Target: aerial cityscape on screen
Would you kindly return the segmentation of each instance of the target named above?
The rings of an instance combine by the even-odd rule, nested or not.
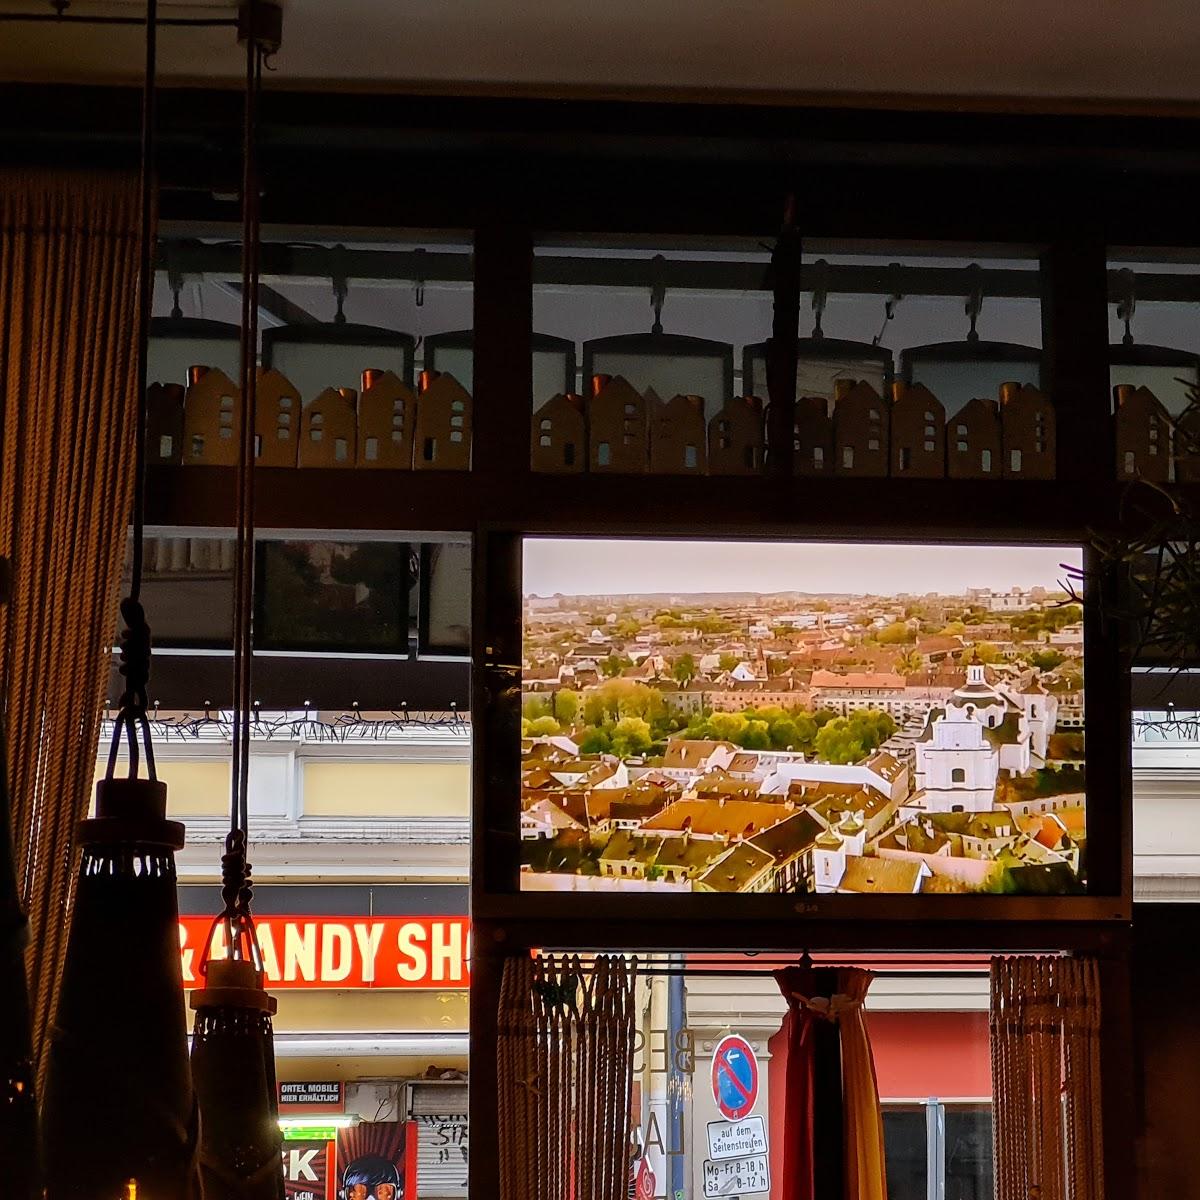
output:
[[[1063,585],[1081,565],[1080,547],[863,543],[526,538],[523,545],[522,799],[522,888],[560,890],[830,893],[1075,894],[1086,888],[1082,612]]]

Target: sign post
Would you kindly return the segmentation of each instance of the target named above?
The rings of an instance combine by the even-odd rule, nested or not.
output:
[[[716,1107],[725,1120],[707,1123],[710,1158],[703,1162],[703,1190],[705,1198],[736,1197],[770,1191],[770,1175],[765,1121],[763,1115],[750,1115],[758,1098],[759,1068],[754,1050],[744,1037],[732,1033],[719,1041],[713,1052],[711,1082]]]

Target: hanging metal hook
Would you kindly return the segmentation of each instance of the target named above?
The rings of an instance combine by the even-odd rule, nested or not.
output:
[[[168,285],[172,294],[172,301],[171,320],[177,320],[183,317],[180,302],[180,298],[185,279],[181,268],[178,262],[178,250],[175,242],[167,242],[165,246],[165,254]]]
[[[886,298],[884,307],[885,311],[884,320],[878,332],[872,340],[872,346],[879,346],[886,331],[887,324],[894,320],[898,304],[904,299],[904,295],[899,289],[900,277],[902,268],[900,262],[889,263],[888,272],[892,279],[895,290]]]
[[[661,315],[665,301],[666,289],[665,273],[666,261],[662,254],[656,254],[651,261],[651,280],[650,301],[654,317],[652,328],[652,333],[660,335],[663,331]]]
[[[345,270],[345,245],[338,243],[331,250],[331,275],[332,287],[336,305],[334,323],[339,325],[346,324],[344,305],[348,295],[348,280]]]
[[[427,252],[424,248],[418,248],[413,252],[414,266],[414,294],[415,306],[419,308],[423,307],[425,301],[426,269],[425,265]]]
[[[811,335],[812,339],[819,340],[823,338],[822,318],[827,305],[829,288],[830,270],[828,261],[822,258],[815,261],[812,265],[811,271],[813,283],[812,300],[814,323]]]
[[[1131,329],[1131,323],[1137,307],[1136,290],[1136,276],[1131,268],[1123,268],[1118,272],[1119,290],[1116,312],[1118,319],[1124,323],[1123,345],[1131,345],[1135,342]]]
[[[978,263],[972,263],[966,269],[966,276],[968,283],[968,291],[964,310],[969,320],[970,324],[967,341],[973,344],[979,341],[979,337],[976,326],[981,311],[984,298],[982,279],[982,269]]]

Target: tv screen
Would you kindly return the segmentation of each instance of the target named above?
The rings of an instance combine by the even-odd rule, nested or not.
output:
[[[414,576],[409,543],[375,542],[342,543],[303,540],[263,541],[258,544],[256,641],[262,650],[407,654],[410,633],[409,596]]]
[[[523,540],[521,885],[524,890],[1067,895],[1087,890],[1083,686],[1083,614],[1064,586],[1083,561],[1080,546],[661,540],[529,537]]]

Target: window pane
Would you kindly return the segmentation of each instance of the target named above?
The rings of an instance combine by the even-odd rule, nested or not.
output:
[[[927,1130],[925,1109],[921,1107],[910,1109],[884,1108],[884,1134],[888,1192],[889,1200],[927,1200]]]
[[[992,1122],[990,1108],[982,1106],[976,1108],[947,1108],[945,1116],[945,1200],[991,1200],[993,1192]]]

